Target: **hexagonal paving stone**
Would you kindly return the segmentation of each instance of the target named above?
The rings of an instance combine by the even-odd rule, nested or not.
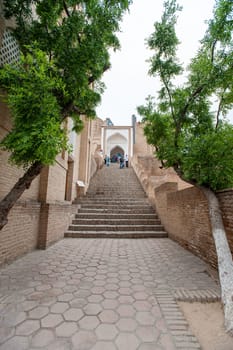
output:
[[[56,335],[62,337],[69,337],[73,335],[77,330],[78,328],[76,323],[74,322],[64,322],[57,327],[56,328]]]
[[[95,303],[91,303],[87,305],[86,305],[84,309],[85,314],[88,315],[97,315],[102,311],[102,307],[99,304]]]
[[[101,303],[104,309],[113,309],[117,308],[117,307],[119,304],[117,300],[113,299],[104,299],[106,300],[102,301],[102,303]]]
[[[18,336],[14,336],[14,337],[8,340],[8,341],[1,345],[1,350],[27,350],[29,345],[29,342],[28,337]]]
[[[136,320],[142,325],[146,325],[144,326],[148,325],[146,326],[153,325],[155,323],[155,319],[153,315],[150,312],[144,311],[140,312],[137,312],[136,315]]]
[[[50,314],[46,316],[41,320],[41,323],[42,327],[50,328],[55,327],[60,324],[60,323],[64,321],[63,320],[62,316],[59,314]]]
[[[98,341],[91,350],[116,350],[116,347],[113,342],[105,341]]]
[[[84,316],[79,322],[80,329],[81,328],[87,330],[92,330],[96,328],[99,324],[100,322],[96,316]]]
[[[133,305],[137,311],[147,311],[151,310],[152,306],[149,302],[143,300],[139,300],[135,302],[134,301]]]
[[[118,290],[119,294],[124,295],[130,295],[134,293],[132,289],[128,287],[122,287]]]
[[[134,298],[137,300],[147,300],[149,296],[148,294],[142,291],[140,292],[138,292],[134,293]]]
[[[131,332],[135,330],[138,325],[138,324],[134,319],[130,318],[122,318],[116,323],[118,324],[116,324],[118,328],[122,331],[127,331]]]
[[[59,313],[57,314],[65,312],[69,307],[69,304],[64,302],[59,302],[55,303],[53,306],[52,304],[51,311],[53,313]]]
[[[51,288],[50,290],[46,291],[46,294],[49,296],[58,296],[62,294],[63,294],[63,290],[60,288]]]
[[[60,294],[62,295],[58,296],[58,299],[57,297],[58,301],[64,302],[68,302],[72,300],[73,298],[74,300],[74,297],[72,293],[63,293],[65,294]]]
[[[98,326],[95,331],[98,338],[102,340],[113,340],[116,336],[118,333],[118,329],[114,326],[116,325],[106,324],[103,323]]]
[[[134,334],[128,333],[123,333],[119,334],[115,342],[117,343],[118,349],[125,349],[136,350],[138,347],[140,343],[138,339]]]
[[[72,308],[68,309],[65,313],[64,311],[63,317],[64,315],[65,320],[70,321],[77,321],[81,319],[84,315],[83,311],[81,309],[75,308]]]
[[[116,299],[119,295],[117,292],[113,291],[107,291],[104,293],[104,297],[108,299]]]
[[[49,330],[44,329],[40,330],[39,331],[35,336],[33,336],[32,340],[32,344],[33,346],[43,348],[51,343],[55,338],[54,333],[50,330]]]
[[[72,338],[72,343],[74,347],[75,350],[87,350],[92,349],[92,348],[96,342],[97,338],[94,332],[92,331],[86,331],[82,330],[73,335]]]
[[[120,305],[117,309],[117,312],[121,315],[119,316],[126,317],[131,317],[135,314],[135,310],[131,305],[125,304]]]
[[[135,300],[132,296],[128,295],[121,295],[118,299],[121,304],[132,304]]]
[[[36,307],[39,304],[35,301],[24,301],[24,302],[19,304],[17,308],[17,310],[24,311],[29,311]]]
[[[105,280],[94,280],[93,284],[96,286],[104,286],[106,284]]]
[[[42,285],[36,287],[36,290],[39,291],[44,291],[48,290],[52,288],[51,285],[42,284]]]
[[[36,319],[40,319],[47,315],[49,312],[49,311],[48,307],[43,306],[39,306],[29,312],[29,318]]]
[[[88,297],[88,301],[91,303],[98,303],[102,301],[104,298],[100,295],[94,294]]]
[[[115,291],[119,289],[119,286],[117,284],[113,283],[109,283],[105,285],[105,289],[111,291]]]
[[[118,314],[115,311],[111,310],[106,310],[102,311],[99,315],[99,319],[102,321],[100,322],[107,323],[115,323],[119,318]]]
[[[159,334],[158,330],[153,326],[141,326],[137,328],[136,333],[140,339],[144,342],[156,342],[158,338]]]
[[[145,344],[141,344],[138,349],[139,350],[161,350],[165,349],[161,347],[155,343],[143,343]]]
[[[74,293],[74,295],[75,297],[84,298],[88,297],[92,294],[90,290],[84,289],[81,290],[80,288],[78,291]]]
[[[30,335],[40,328],[40,324],[38,320],[26,320],[18,326],[17,325],[16,331],[16,335],[23,335],[28,336]]]
[[[105,287],[100,286],[96,286],[92,288],[91,291],[93,294],[101,294],[102,295],[105,291]]]
[[[81,308],[85,306],[88,302],[86,299],[82,298],[77,298],[73,299],[73,300],[69,302],[70,306],[74,308]]]
[[[108,277],[106,281],[107,284],[117,284],[118,286],[119,279],[115,277],[111,277],[111,278]]]
[[[4,323],[9,327],[13,327],[22,322],[26,319],[26,313],[24,312],[8,312],[4,317]]]

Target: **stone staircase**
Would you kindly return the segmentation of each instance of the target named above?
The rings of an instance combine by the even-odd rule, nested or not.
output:
[[[154,208],[150,205],[146,195],[132,167],[120,169],[118,164],[111,164],[110,167],[104,167],[98,171],[91,181],[86,197],[79,198],[77,203],[81,205],[74,220],[65,233],[65,237],[90,238],[107,238],[157,238],[168,237],[155,212]]]

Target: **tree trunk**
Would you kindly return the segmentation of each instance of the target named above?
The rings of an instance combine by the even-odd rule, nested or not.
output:
[[[212,232],[215,244],[217,254],[218,262],[219,276],[221,288],[221,297],[224,308],[225,322],[226,331],[231,333],[233,336],[233,266],[232,255],[230,250],[223,223],[222,218],[221,212],[218,199],[214,193],[214,192],[209,189],[201,187],[208,201],[209,209],[209,214],[212,228]]]
[[[34,162],[28,169],[23,176],[17,182],[11,190],[0,203],[0,230],[7,224],[8,220],[7,218],[9,213],[11,209],[19,198],[20,198],[24,191],[29,188],[32,182],[40,173],[43,167],[43,165],[39,162]]]

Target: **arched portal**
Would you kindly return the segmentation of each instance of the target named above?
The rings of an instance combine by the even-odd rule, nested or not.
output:
[[[104,155],[110,157],[112,161],[115,161],[117,155],[118,156],[128,156],[130,162],[132,155],[133,157],[133,128],[128,126],[124,127],[122,126],[116,127],[118,126],[108,126],[104,125],[102,128],[101,139],[101,145],[103,152]]]
[[[114,147],[110,152],[110,154],[111,162],[115,162],[117,161],[119,157],[124,157],[124,152],[123,148],[117,145],[117,146]]]

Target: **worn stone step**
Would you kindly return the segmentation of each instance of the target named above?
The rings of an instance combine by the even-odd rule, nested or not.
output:
[[[79,211],[81,213],[109,213],[128,214],[134,214],[138,213],[140,214],[145,213],[150,213],[150,214],[154,213],[154,209],[151,207],[152,208],[147,207],[149,208],[134,209],[116,208],[80,208]]]
[[[112,209],[118,208],[121,209],[133,209],[131,210],[137,209],[141,210],[142,209],[151,208],[151,206],[150,205],[145,203],[140,205],[134,204],[99,204],[96,203],[95,205],[91,204],[87,204],[85,203],[81,205],[81,208],[96,208],[96,209],[100,208],[105,209],[103,208]]]
[[[134,219],[125,218],[123,219],[120,217],[113,219],[107,218],[103,219],[97,218],[78,218],[73,220],[72,223],[74,225],[91,225],[89,224],[96,225],[145,225],[158,225],[160,224],[160,220],[155,218],[151,219],[138,219],[132,218]]]
[[[79,225],[72,224],[69,226],[69,230],[74,231],[154,231],[154,232],[163,230],[163,226],[161,225],[126,225],[108,225],[83,225],[79,224]]]
[[[118,193],[111,193],[111,197],[109,194],[109,192],[104,193],[106,194],[102,193],[101,194],[95,193],[91,196],[89,195],[85,197],[88,198],[93,198],[97,199],[103,197],[105,195],[111,199],[111,200],[121,198],[122,196],[122,194]],[[128,193],[129,197],[133,199],[138,199],[143,198],[141,199],[145,199],[148,197],[145,195],[143,195],[135,193],[131,194],[132,193],[125,192]]]
[[[114,198],[110,197],[108,198],[104,197],[98,198],[95,197],[91,198],[84,197],[84,198],[79,199],[78,203],[81,204],[119,204],[117,203],[122,204],[150,204],[147,198],[133,198],[135,199],[129,198]]]
[[[132,220],[139,219],[149,220],[152,219],[159,220],[157,214],[153,213],[149,214],[145,213],[135,213],[137,214],[131,213],[126,213],[128,214],[121,213],[119,217],[119,213],[100,213],[80,213],[80,212],[75,215],[76,220],[77,219],[85,219],[85,218],[93,220],[98,219],[119,219],[119,218],[123,220],[128,219],[134,219]]]
[[[112,231],[113,232],[105,231],[101,231],[97,232],[91,231],[81,231],[83,232],[75,231],[69,231],[65,232],[65,237],[70,238],[167,238],[168,236],[166,232],[164,231],[159,231],[155,232],[151,231]]]

